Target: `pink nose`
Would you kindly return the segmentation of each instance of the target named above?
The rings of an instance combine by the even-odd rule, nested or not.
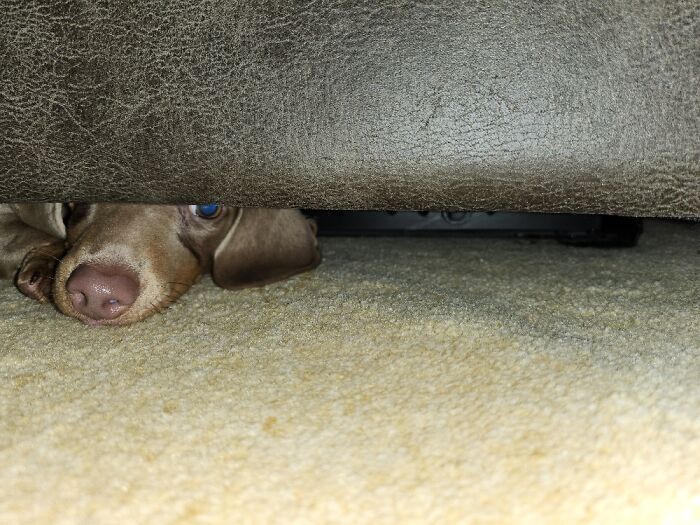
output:
[[[66,284],[66,288],[70,296],[72,303],[76,310],[91,319],[96,320],[108,320],[117,318],[133,304],[139,294],[139,284],[133,272],[121,266],[94,266],[86,264],[79,266],[73,271]]]

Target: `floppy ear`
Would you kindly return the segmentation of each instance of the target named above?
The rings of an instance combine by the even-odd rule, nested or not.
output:
[[[63,205],[60,203],[18,203],[14,204],[8,204],[19,220],[31,227],[43,232],[53,237],[60,239],[65,239],[66,235],[66,231],[63,219]]]
[[[215,251],[212,272],[213,279],[217,285],[230,289],[264,285],[313,268],[320,263],[320,253],[315,235],[316,231],[315,224],[306,219],[298,210],[283,209],[241,208],[228,233]]]

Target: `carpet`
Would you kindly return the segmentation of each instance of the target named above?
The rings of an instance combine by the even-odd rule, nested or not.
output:
[[[603,250],[512,239],[323,239],[324,261],[317,270],[264,288],[233,292],[218,289],[206,278],[164,314],[128,328],[89,328],[19,295],[7,281],[0,284],[0,524],[447,523],[492,524],[603,523],[700,523],[700,225],[650,222],[638,248]]]

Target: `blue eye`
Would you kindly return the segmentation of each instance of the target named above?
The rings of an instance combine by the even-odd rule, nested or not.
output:
[[[197,216],[206,219],[212,219],[216,218],[222,213],[223,207],[217,204],[203,204],[201,205],[196,205],[190,206],[190,210]]]

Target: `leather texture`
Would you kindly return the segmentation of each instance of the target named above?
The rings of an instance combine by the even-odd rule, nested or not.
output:
[[[421,1],[215,1],[151,0],[139,2],[2,1],[0,66],[0,201],[59,201],[221,202],[232,205],[362,209],[447,209],[606,213],[653,216],[700,217],[700,4],[695,0]]]

